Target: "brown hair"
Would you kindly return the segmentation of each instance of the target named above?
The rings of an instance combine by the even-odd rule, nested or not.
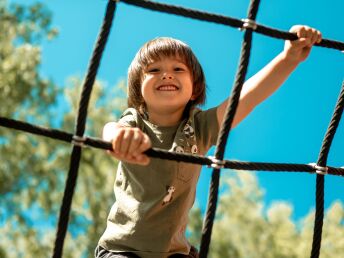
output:
[[[196,57],[189,46],[183,42],[172,38],[161,37],[152,40],[143,45],[137,53],[128,69],[128,107],[132,107],[136,109],[141,113],[143,113],[145,109],[145,103],[141,93],[141,86],[144,70],[153,62],[161,59],[161,57],[167,57],[176,56],[180,57],[187,67],[190,70],[193,82],[193,94],[195,94],[196,98],[188,103],[185,111],[187,111],[194,106],[203,104],[205,101],[205,92],[206,90],[204,73],[200,64]]]

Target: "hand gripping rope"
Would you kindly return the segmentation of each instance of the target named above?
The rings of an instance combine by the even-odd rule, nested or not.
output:
[[[247,18],[241,20],[224,16],[181,7],[142,0],[122,0],[123,3],[145,8],[150,10],[163,12],[238,28],[244,31],[244,35],[239,66],[227,109],[224,121],[221,127],[214,158],[180,153],[174,153],[155,148],[150,149],[145,153],[151,157],[186,162],[210,166],[213,170],[209,194],[208,205],[203,227],[200,251],[200,258],[207,257],[216,209],[220,172],[222,168],[245,170],[272,171],[279,172],[287,171],[292,172],[306,172],[316,174],[316,209],[311,257],[315,258],[319,257],[321,244],[322,230],[324,211],[324,176],[328,174],[340,176],[344,176],[344,167],[338,168],[326,166],[328,153],[342,114],[344,105],[344,81],[342,87],[334,113],[324,139],[317,163],[303,164],[270,163],[254,162],[243,162],[223,160],[225,148],[235,113],[239,102],[240,94],[245,78],[249,61],[252,37],[253,32],[284,40],[294,40],[298,38],[295,34],[266,27],[255,22],[260,0],[251,0]],[[82,147],[88,146],[100,149],[112,150],[111,143],[90,137],[84,136],[88,105],[92,89],[111,27],[117,2],[109,0],[108,2],[102,26],[90,61],[79,104],[78,114],[76,121],[75,133],[71,134],[60,130],[47,128],[8,118],[0,117],[0,126],[6,127],[71,143],[73,147],[70,161],[70,165],[60,212],[52,258],[58,258],[62,256],[63,245],[67,229],[73,195],[77,179]],[[344,42],[325,39],[314,45],[344,51]]]

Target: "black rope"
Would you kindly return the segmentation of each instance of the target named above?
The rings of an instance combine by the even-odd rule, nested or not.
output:
[[[327,159],[332,142],[337,129],[343,112],[344,102],[344,80],[342,83],[341,89],[335,109],[329,125],[325,136],[323,142],[320,153],[319,154],[318,161],[318,165],[321,166],[326,166],[327,160]]]
[[[313,238],[312,245],[311,258],[318,258],[320,254],[321,243],[322,237],[322,232],[324,213],[324,183],[325,179],[323,174],[318,174],[316,177],[316,208],[314,226]],[[335,110],[330,123],[323,141],[317,164],[320,167],[326,167],[328,154],[336,131],[338,127],[343,111],[344,105],[344,82],[343,80],[341,91],[336,105]]]
[[[217,14],[181,7],[181,6],[165,4],[152,1],[140,0],[122,0],[120,1],[130,5],[141,7],[152,10],[181,16],[199,20],[204,21],[220,24],[237,28],[243,28],[244,22],[243,20]],[[276,29],[255,23],[257,27],[254,32],[279,39],[288,40],[293,40],[297,39],[296,34]],[[315,46],[317,46],[335,49],[342,51],[344,50],[344,42],[337,41],[328,39],[322,39],[321,43],[316,43]]]
[[[51,129],[12,119],[0,117],[0,126],[17,130],[62,141],[68,143],[74,144],[79,146],[88,147],[105,150],[112,150],[112,145],[110,142],[102,141],[101,139],[85,136],[81,138],[77,138],[73,134],[55,129]],[[301,172],[316,173],[317,170],[314,165],[310,164],[281,163],[252,162],[221,160],[223,168],[239,170],[269,171],[272,172]],[[145,152],[149,157],[156,158],[165,159],[173,161],[191,163],[210,167],[218,165],[213,158],[196,155],[192,155],[184,153],[169,152],[169,151],[157,148],[152,148]],[[344,168],[338,168],[327,166],[329,175],[340,176],[344,176]]]
[[[220,134],[218,138],[215,153],[215,158],[219,160],[223,160],[226,145],[229,135],[234,117],[239,103],[240,95],[245,79],[249,62],[252,39],[252,29],[247,29],[244,34],[244,40],[242,44],[239,68],[237,71],[236,79],[226,111],[224,120],[221,125]],[[220,168],[215,168],[212,173],[212,177],[210,185],[207,209],[205,218],[203,223],[202,236],[200,248],[200,258],[207,257],[211,239],[212,229],[216,212],[220,174]],[[259,5],[260,0],[251,0],[248,15],[248,20],[255,20]]]
[[[106,12],[96,46],[93,52],[86,78],[84,83],[80,101],[78,115],[76,121],[76,135],[81,138],[84,134],[87,115],[87,110],[90,97],[93,86],[104,48],[106,44],[112,23],[117,2],[109,1],[107,5]],[[53,254],[53,258],[60,258],[62,255],[64,241],[68,225],[70,211],[71,209],[72,200],[76,184],[81,155],[81,147],[74,144],[72,151],[70,162],[70,167],[66,183],[62,204],[61,206]]]
[[[210,191],[207,212],[204,223],[201,244],[200,257],[206,257],[208,253],[218,194],[218,188],[221,168],[283,172],[281,171],[317,173],[316,210],[311,258],[319,258],[322,230],[324,206],[324,174],[344,176],[344,169],[326,166],[329,150],[343,111],[344,101],[344,82],[336,108],[324,140],[317,164],[297,164],[250,162],[243,162],[223,160],[225,148],[236,110],[239,102],[240,94],[245,78],[249,61],[252,37],[253,31],[269,36],[286,40],[294,40],[298,38],[295,34],[270,28],[256,23],[255,21],[260,0],[251,0],[247,21],[215,14],[208,13],[176,6],[141,0],[122,0],[123,2],[153,10],[180,15],[186,17],[217,23],[234,27],[246,29],[242,46],[240,63],[235,82],[218,140],[214,158],[170,152],[155,148],[149,150],[145,153],[151,157],[194,163],[213,167],[212,180],[210,187]],[[58,258],[62,256],[64,240],[68,225],[69,216],[74,190],[76,185],[81,154],[81,147],[89,146],[101,149],[112,150],[111,143],[94,138],[84,136],[88,105],[96,75],[111,27],[116,5],[115,1],[109,0],[101,30],[88,69],[81,96],[75,130],[75,135],[55,129],[50,129],[11,119],[0,117],[0,125],[6,127],[56,139],[73,144],[70,166],[61,207],[55,242],[53,257]],[[324,39],[317,46],[332,48],[344,51],[344,42]]]

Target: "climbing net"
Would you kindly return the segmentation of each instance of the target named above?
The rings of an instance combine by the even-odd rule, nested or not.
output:
[[[229,17],[185,8],[177,6],[164,4],[143,0],[120,0],[124,3],[152,10],[225,25],[242,29],[244,34],[239,65],[223,123],[221,127],[214,156],[210,157],[170,152],[160,149],[152,148],[145,152],[150,157],[187,162],[208,166],[213,168],[206,214],[203,226],[200,250],[200,258],[207,257],[216,209],[221,168],[225,168],[242,170],[304,172],[316,174],[316,207],[311,257],[315,258],[319,257],[321,244],[324,209],[324,176],[328,174],[340,176],[344,176],[344,168],[338,168],[327,166],[327,158],[335,133],[340,121],[344,106],[344,81],[342,86],[336,106],[322,144],[317,163],[311,164],[297,164],[250,162],[243,162],[224,160],[224,155],[226,144],[239,101],[241,91],[248,68],[253,32],[284,40],[294,40],[298,38],[295,34],[275,29],[261,25],[255,22],[260,0],[251,0],[248,11],[247,19],[237,19]],[[77,180],[79,164],[83,147],[87,146],[107,150],[112,150],[111,143],[95,138],[84,136],[88,105],[99,65],[111,28],[116,7],[118,1],[108,0],[106,11],[97,41],[89,64],[80,99],[74,134],[51,128],[46,128],[21,121],[0,117],[0,126],[48,137],[73,144],[69,170],[60,211],[53,253],[53,258],[58,258],[62,256],[63,245],[67,229],[72,200]],[[315,46],[331,48],[344,51],[344,42],[324,39]]]

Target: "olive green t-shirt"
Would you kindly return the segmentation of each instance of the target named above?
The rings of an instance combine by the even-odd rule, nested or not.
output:
[[[190,246],[185,236],[186,227],[188,220],[188,213],[194,203],[196,188],[201,166],[187,163],[152,158],[148,166],[142,166],[123,162],[119,162],[114,189],[116,200],[112,207],[108,217],[106,229],[98,244],[109,251],[118,252],[132,252],[143,258],[164,258],[176,253],[189,254]],[[166,150],[204,155],[216,142],[219,129],[216,114],[216,108],[203,111],[196,109],[191,110],[189,118],[182,121],[179,125],[172,127],[163,127],[157,126],[144,119],[135,109],[130,108],[126,110],[118,122],[125,126],[138,127],[149,136],[153,147],[161,148]]]

